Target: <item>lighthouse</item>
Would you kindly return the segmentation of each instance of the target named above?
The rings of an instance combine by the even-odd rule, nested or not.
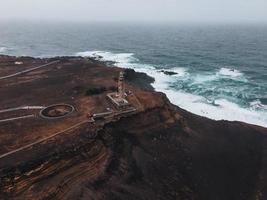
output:
[[[118,96],[120,99],[124,99],[125,97],[125,93],[124,78],[124,72],[120,72],[118,82]]]
[[[118,109],[124,109],[130,106],[130,104],[127,100],[126,89],[125,90],[124,76],[124,72],[120,72],[119,74],[118,81],[118,85],[117,92],[109,93],[108,92],[107,96],[111,101]]]

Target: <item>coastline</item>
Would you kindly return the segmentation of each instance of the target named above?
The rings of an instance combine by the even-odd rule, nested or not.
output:
[[[186,69],[182,68],[175,68],[167,70],[157,69],[150,65],[139,63],[139,60],[130,53],[122,53],[114,54],[110,52],[96,51],[86,51],[84,52],[76,53],[75,56],[87,57],[91,57],[97,61],[101,61],[109,66],[113,67],[115,66],[128,69],[133,69],[137,72],[145,73],[148,76],[152,77],[155,81],[151,85],[155,91],[162,92],[167,95],[170,101],[175,105],[197,115],[218,121],[224,120],[229,121],[238,121],[265,127],[267,127],[267,114],[265,109],[266,105],[264,105],[259,102],[251,102],[249,108],[241,106],[234,102],[228,100],[224,98],[220,98],[215,100],[211,100],[201,95],[198,95],[180,90],[175,90],[176,79],[186,79],[190,76]],[[222,68],[214,75],[203,77],[205,81],[211,79],[226,78],[231,78],[229,80],[246,81],[242,73],[237,70],[231,71],[231,69],[226,68]],[[254,105],[263,108],[263,110],[254,109]],[[199,80],[200,85],[203,81]],[[199,79],[196,74],[196,79]]]
[[[144,73],[153,78],[154,82],[149,85],[145,84],[148,89],[153,89],[156,91],[165,93],[171,102],[175,105],[192,113],[215,120],[239,121],[260,126],[267,127],[267,106],[259,99],[250,100],[243,105],[242,99],[238,100],[238,96],[231,99],[223,96],[219,97],[208,96],[194,93],[195,90],[206,92],[217,93],[217,91],[211,88],[218,87],[219,92],[240,95],[245,95],[241,92],[234,89],[227,89],[223,87],[212,85],[201,86],[203,83],[211,81],[234,81],[238,84],[248,82],[245,77],[244,74],[237,70],[232,70],[229,68],[222,68],[212,74],[203,76],[198,74],[192,75],[184,68],[176,67],[168,69],[160,68],[156,68],[152,65],[142,63],[131,53],[114,53],[102,51],[83,51],[85,52],[80,52],[67,56],[72,57],[78,56],[79,57],[90,58],[97,62],[113,67],[115,66],[125,68],[133,69],[137,72]],[[192,91],[190,89],[190,80],[193,79],[192,88],[196,88]],[[42,56],[36,58],[46,58]]]
[[[4,72],[9,78],[1,80],[0,94],[4,94],[1,99],[1,119],[10,118],[15,121],[6,121],[0,124],[0,199],[49,199],[58,200],[86,198],[91,198],[108,200],[111,196],[115,199],[162,199],[166,200],[179,199],[230,199],[234,196],[238,199],[250,199],[261,192],[264,200],[267,195],[264,190],[266,183],[266,160],[267,129],[262,127],[239,122],[217,121],[196,115],[171,104],[164,93],[154,91],[149,85],[153,80],[148,77],[144,79],[147,75],[116,67],[109,67],[103,63],[86,58],[78,57],[62,57],[37,59],[28,57],[7,60],[1,63],[6,71],[0,71],[2,77]],[[88,121],[88,117],[95,113],[100,113],[118,109],[107,100],[107,94],[113,93],[118,81],[118,75],[123,69],[126,73],[125,82],[131,103],[137,109],[132,113],[111,116]],[[35,109],[52,109],[55,105],[74,107],[74,111],[65,117],[52,119],[42,118]],[[26,114],[34,114],[33,118],[22,119],[14,118]],[[106,88],[99,93],[91,93],[94,88]],[[23,74],[17,71],[37,69]],[[20,105],[29,105],[24,109],[20,111]],[[19,60],[24,62],[20,65],[13,64]],[[13,73],[19,74],[14,78],[9,75]],[[45,65],[44,69],[36,67]]]
[[[173,92],[169,93],[171,91],[161,88],[157,88],[155,82],[156,81],[152,74],[148,74],[146,70],[142,69],[122,66],[122,63],[121,63],[116,60],[105,60],[105,58],[94,53],[90,56],[83,55],[78,53],[79,54],[67,56],[58,56],[45,58],[43,57],[37,57],[37,58],[29,56],[13,56],[2,54],[0,54],[1,57],[10,57],[28,59],[43,59],[56,60],[57,58],[64,59],[69,59],[81,58],[79,59],[85,58],[89,60],[93,63],[104,65],[108,67],[122,68],[126,70],[128,70],[130,76],[128,77],[135,86],[139,87],[146,90],[161,92],[165,94],[172,104],[179,107],[181,109],[183,109],[196,115],[217,121],[223,121],[236,122],[247,123],[252,125],[259,126],[266,128],[267,126],[267,125],[259,123],[255,123],[239,120],[230,120],[226,118],[227,119],[218,119],[208,116],[206,116],[206,112],[204,111],[201,113],[197,113],[191,110],[179,105],[175,102],[175,96],[173,96]],[[168,73],[174,73],[171,71],[164,71],[164,73],[168,76],[172,76]],[[193,97],[184,96],[186,102],[187,97],[188,98],[195,98],[192,96]],[[192,105],[193,107],[198,105]]]

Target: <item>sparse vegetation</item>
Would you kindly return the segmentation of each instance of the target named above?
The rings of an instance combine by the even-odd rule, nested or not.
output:
[[[86,96],[97,95],[101,94],[107,91],[111,91],[113,92],[117,91],[117,87],[113,86],[111,86],[107,88],[102,86],[103,87],[91,87],[87,89],[86,88],[85,94]]]
[[[85,94],[88,96],[94,95],[98,95],[103,93],[103,92],[107,91],[106,87],[92,87],[94,88],[89,88],[87,89]]]
[[[113,86],[112,86],[107,89],[113,92],[117,91],[117,87]]]

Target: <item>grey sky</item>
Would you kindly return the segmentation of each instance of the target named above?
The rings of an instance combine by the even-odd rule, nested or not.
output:
[[[267,0],[0,0],[0,19],[20,19],[43,20],[90,21],[155,21],[164,22],[169,21],[186,22],[190,21],[195,22],[263,22],[267,23]]]

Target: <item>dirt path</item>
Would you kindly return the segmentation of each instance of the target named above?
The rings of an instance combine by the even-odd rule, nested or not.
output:
[[[30,115],[23,116],[11,118],[0,120],[0,123],[5,122],[12,121],[20,119],[24,119],[33,117],[36,116],[32,114]]]
[[[6,76],[0,77],[0,80],[2,80],[10,78],[23,74],[36,70],[41,68],[46,67],[59,62],[59,60],[57,60],[46,64],[35,67],[25,70],[23,70],[23,71],[12,74]]]
[[[37,110],[45,108],[44,106],[22,106],[20,107],[12,108],[0,110],[0,113],[11,112],[11,111],[24,110]]]
[[[87,120],[85,121],[83,121],[72,126],[66,129],[53,134],[53,135],[46,137],[35,142],[29,144],[22,147],[9,152],[4,154],[0,155],[0,159],[2,159],[17,152],[24,150],[33,146],[41,143],[56,136],[68,131],[69,131],[82,125],[86,123],[91,123],[91,121]]]

